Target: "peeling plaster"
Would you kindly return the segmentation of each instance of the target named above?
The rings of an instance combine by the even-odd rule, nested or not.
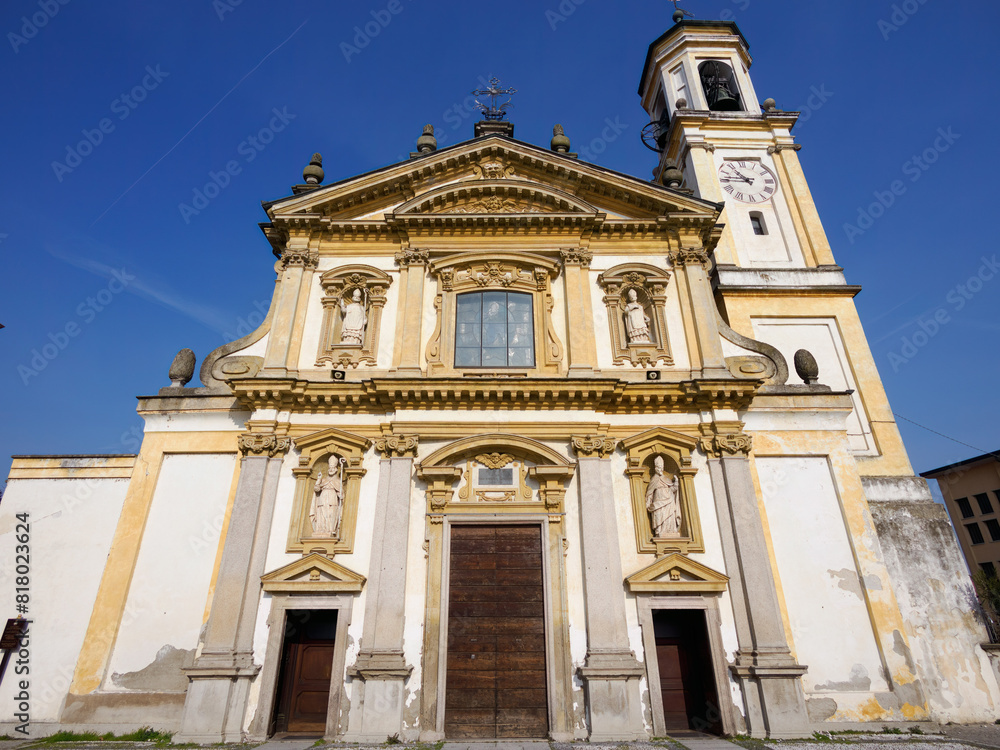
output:
[[[110,678],[116,687],[151,692],[161,692],[182,693],[186,692],[188,680],[182,669],[193,665],[195,650],[180,650],[171,645],[167,644],[158,651],[153,662],[140,670],[126,673],[113,673]]]
[[[871,680],[868,672],[863,664],[858,663],[852,667],[849,679],[845,681],[831,681],[822,684],[816,685],[815,690],[819,692],[865,692],[871,690]]]
[[[844,568],[839,570],[828,570],[828,574],[833,578],[837,580],[838,587],[863,599],[863,595],[857,571],[848,568]]]
[[[917,674],[916,666],[913,660],[911,652],[899,630],[893,630],[893,651],[903,657],[910,670],[914,675]]]
[[[880,591],[883,589],[881,579],[878,575],[866,575],[863,579],[866,588],[871,591]]]
[[[831,698],[809,698],[806,702],[809,719],[813,722],[820,722],[825,721],[834,715],[837,710],[837,702]]]

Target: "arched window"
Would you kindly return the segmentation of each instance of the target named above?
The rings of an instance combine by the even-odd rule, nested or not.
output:
[[[699,72],[710,111],[743,111],[744,108],[742,104],[738,86],[732,68],[724,62],[712,60],[701,63],[699,67]]]
[[[533,303],[532,294],[500,291],[461,293],[457,298],[455,353],[455,368],[498,367],[534,367],[535,358],[534,347]]]

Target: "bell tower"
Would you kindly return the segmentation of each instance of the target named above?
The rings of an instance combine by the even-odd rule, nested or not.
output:
[[[760,103],[750,73],[752,62],[748,43],[734,22],[690,20],[679,9],[674,15],[675,24],[649,47],[638,92],[651,121],[644,131],[644,142],[660,156],[653,176],[659,184],[690,189],[701,198],[726,204],[724,237],[716,254],[717,262],[743,267],[800,268],[831,266],[835,263],[799,164],[792,129],[800,113],[780,111],[772,99]]]

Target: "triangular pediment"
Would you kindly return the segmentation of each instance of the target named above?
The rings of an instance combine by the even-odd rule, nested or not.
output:
[[[314,553],[306,556],[270,573],[266,574],[261,578],[263,590],[272,593],[341,592],[361,592],[367,578],[354,572],[318,553]]]
[[[443,215],[478,215],[571,214],[598,217],[602,220],[629,220],[654,221],[659,217],[680,214],[713,223],[720,207],[684,193],[610,170],[562,154],[501,136],[487,136],[471,140],[352,178],[265,204],[272,220],[305,221],[326,223],[391,221],[395,217]]]
[[[684,555],[675,553],[659,559],[651,565],[626,578],[625,583],[631,593],[664,594],[719,593],[725,591],[728,585],[728,577]]]

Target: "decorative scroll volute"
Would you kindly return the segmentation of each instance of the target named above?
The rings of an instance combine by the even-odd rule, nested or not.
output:
[[[753,451],[753,437],[742,432],[742,425],[736,425],[717,425],[715,431],[705,430],[706,434],[700,439],[699,446],[704,453],[714,460],[727,457],[746,457]]]
[[[705,249],[701,248],[680,248],[682,249],[669,251],[667,255],[672,264],[676,267],[692,265],[700,265],[707,271],[710,266],[710,261],[709,256]]]
[[[286,437],[278,437],[272,434],[256,434],[248,433],[238,436],[238,448],[241,454],[246,457],[265,456],[271,458],[287,452],[291,446],[291,439]]]
[[[615,452],[616,448],[616,441],[605,436],[597,435],[588,435],[590,436],[576,437],[572,437],[572,446],[577,455],[583,457],[588,457],[607,458]]]
[[[415,435],[390,435],[375,440],[375,449],[386,459],[397,457],[415,457],[416,455],[419,443],[419,437]]]

